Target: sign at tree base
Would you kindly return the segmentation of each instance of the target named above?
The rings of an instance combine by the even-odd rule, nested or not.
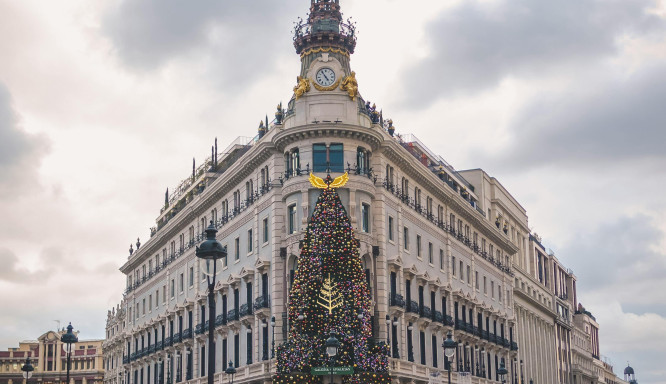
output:
[[[353,375],[354,371],[353,367],[311,367],[311,375],[327,375],[331,374],[331,370],[333,375]]]

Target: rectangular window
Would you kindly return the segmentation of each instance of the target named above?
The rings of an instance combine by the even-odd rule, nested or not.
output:
[[[483,280],[483,290],[484,294],[487,294],[487,279],[484,275]]]
[[[444,268],[444,251],[440,249],[439,252],[439,259],[440,269],[443,270]]]
[[[429,264],[433,264],[433,245],[430,241],[428,245],[428,246]]]
[[[235,240],[235,249],[234,253],[235,257],[235,260],[239,260],[240,254],[240,240],[241,239],[237,238]]]
[[[495,282],[491,281],[491,296],[494,300],[495,295],[494,292],[494,283]]]
[[[388,219],[388,240],[390,241],[394,241],[394,236],[393,231],[394,225],[394,221],[393,217],[389,216]]]
[[[327,149],[325,144],[313,144],[313,172],[327,172]]]
[[[456,259],[453,255],[452,257],[452,274],[455,278],[456,274]]]
[[[409,231],[407,227],[403,227],[403,242],[404,250],[409,250]]]
[[[463,280],[464,278],[464,265],[463,261],[460,261],[459,263],[460,279]]]
[[[329,157],[331,172],[344,172],[344,163],[343,144],[335,143],[330,144],[329,151]]]
[[[155,297],[155,307],[158,308],[159,306],[159,290],[160,289],[156,290]]]
[[[249,231],[248,229],[247,246],[247,253],[249,253],[253,252],[253,232],[251,228]]]
[[[501,303],[502,299],[502,290],[501,285],[498,284],[498,299]]]
[[[367,204],[362,204],[361,208],[362,224],[362,231],[366,233],[370,232],[369,231],[369,214],[370,206]]]
[[[148,308],[149,312],[152,311],[152,295],[153,294],[149,295],[148,302]]]
[[[175,279],[172,279],[170,283],[170,297],[173,299],[175,296]]]
[[[179,276],[179,292],[182,293],[184,292],[184,275],[182,272]]]
[[[417,253],[417,257],[422,257],[421,246],[421,236],[417,234],[416,239]]]
[[[192,267],[190,267],[189,272],[189,287],[193,287],[194,281],[194,268]]]
[[[296,232],[296,206],[295,204],[288,206],[288,234],[292,234]]]
[[[476,290],[479,290],[480,285],[479,282],[479,275],[478,271],[475,271],[475,286]]]
[[[163,298],[163,303],[166,304],[167,300],[167,289],[166,285],[164,285],[162,290],[163,296],[162,294]]]
[[[466,271],[467,279],[467,283],[470,284],[471,284],[471,268],[468,264]]]
[[[144,297],[142,300],[142,315],[145,315],[146,311],[146,300]]]
[[[268,218],[264,218],[263,221],[263,243],[268,243],[269,239],[269,233]]]

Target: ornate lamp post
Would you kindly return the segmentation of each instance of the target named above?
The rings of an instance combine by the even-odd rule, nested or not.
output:
[[[225,370],[225,373],[229,375],[231,375],[231,379],[230,384],[234,384],[233,383],[234,376],[236,372],[236,369],[235,369],[232,361],[229,361],[228,366]]]
[[[26,378],[26,383],[32,376],[34,369],[34,368],[31,363],[30,358],[31,357],[27,357],[25,363],[21,368],[22,372],[23,370],[23,376],[25,380]]]
[[[67,352],[67,358],[66,365],[67,363],[66,372],[66,376],[67,384],[70,384],[70,380],[71,358],[71,354],[72,344],[78,342],[78,338],[73,332],[73,328],[70,322],[67,328],[67,333],[61,336],[61,341],[67,345],[66,354]]]
[[[457,348],[457,344],[452,338],[452,334],[449,330],[447,337],[444,341],[442,345],[444,352],[448,368],[448,384],[451,384],[451,370],[452,358],[455,354]]]
[[[195,251],[196,257],[207,261],[212,260],[213,264],[213,272],[212,277],[207,275],[208,289],[209,324],[208,335],[208,355],[207,384],[214,384],[215,351],[214,344],[215,308],[215,295],[214,291],[216,275],[216,268],[217,260],[227,257],[227,253],[226,248],[221,245],[216,239],[217,230],[211,220],[209,227],[205,230],[207,238]]]
[[[330,359],[329,361],[330,375],[330,384],[333,384],[333,368],[334,358],[337,354],[340,344],[338,340],[334,335],[334,331],[330,331],[330,336],[327,340],[325,344],[326,352]]]
[[[505,366],[505,363],[503,358],[500,362],[500,366],[497,372],[499,376],[500,380],[503,384],[506,383],[505,377],[508,372]]]

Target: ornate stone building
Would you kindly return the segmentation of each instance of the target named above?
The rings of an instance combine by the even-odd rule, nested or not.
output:
[[[385,119],[375,106],[363,99],[350,62],[356,43],[355,25],[342,20],[338,0],[311,0],[309,18],[296,25],[294,43],[302,61],[293,95],[285,110],[280,104],[272,122],[261,123],[256,138],[240,138],[220,153],[215,145],[212,156],[167,196],[150,239],[142,246],[138,241],[122,269],[128,284],[120,305],[108,313],[105,349],[106,384],[201,383],[206,377],[207,353],[215,349],[215,382],[228,380],[223,371],[229,361],[237,368],[234,383],[269,383],[274,370],[273,347],[284,340],[287,332],[287,294],[298,264],[299,245],[319,191],[312,188],[307,176],[349,173],[351,181],[338,191],[360,239],[360,252],[373,299],[373,337],[389,342],[391,375],[396,383],[424,383],[444,378],[445,362],[441,344],[450,330],[459,346],[452,365],[454,383],[498,383],[501,363],[508,369],[507,382],[567,383],[571,383],[570,312],[560,313],[555,303],[566,302],[553,286],[545,283],[533,250],[525,210],[497,180],[480,169],[459,172],[413,136],[396,136],[392,120]],[[195,248],[203,239],[203,232],[211,220],[218,229],[217,239],[228,248],[228,257],[218,265],[215,324],[207,323],[206,279],[213,267],[195,258]],[[205,336],[210,329],[215,333],[215,345],[209,345]]]
[[[0,351],[0,384],[12,384],[25,383],[21,369],[27,358],[29,357],[34,368],[33,375],[29,382],[44,384],[66,384],[66,347],[60,340],[61,336],[66,333],[66,329],[52,331],[48,331],[34,340],[20,342],[18,348],[11,348],[6,351]],[[82,340],[72,345],[70,373],[70,384],[102,384],[104,377],[104,371],[102,346],[103,340]]]

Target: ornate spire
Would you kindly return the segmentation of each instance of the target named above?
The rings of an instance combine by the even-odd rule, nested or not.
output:
[[[343,22],[340,7],[339,0],[311,0],[310,12],[307,21],[300,19],[296,24],[295,28],[294,45],[298,54],[302,54],[310,49],[322,48],[337,49],[343,50],[346,54],[353,54],[356,45],[355,26],[351,21]]]

